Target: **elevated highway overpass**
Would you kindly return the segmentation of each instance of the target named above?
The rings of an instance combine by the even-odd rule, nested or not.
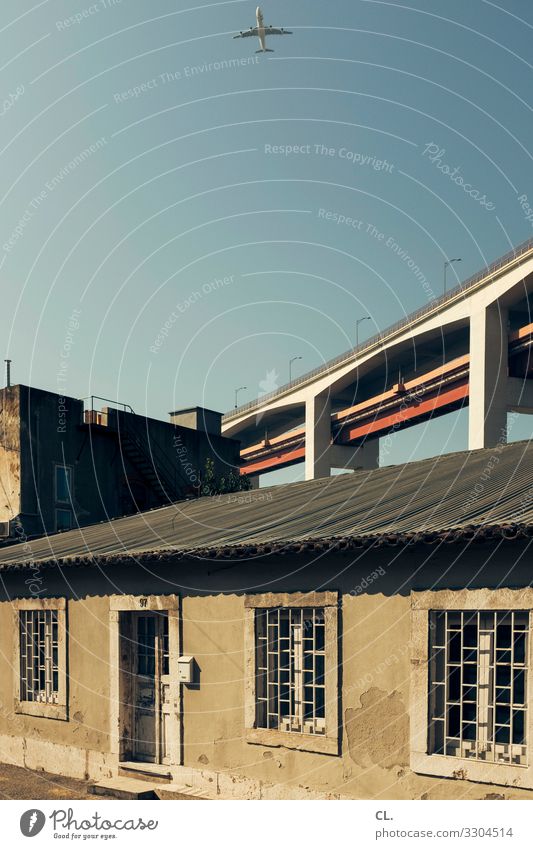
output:
[[[305,479],[328,476],[334,468],[370,468],[378,464],[379,438],[467,405],[469,409],[469,448],[492,447],[506,440],[507,412],[533,413],[533,239],[516,248],[439,299],[433,301],[366,342],[271,393],[234,409],[223,417],[222,433],[241,440],[242,471],[256,477],[263,473],[305,461]]]

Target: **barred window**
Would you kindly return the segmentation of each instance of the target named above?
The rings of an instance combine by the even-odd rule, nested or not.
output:
[[[457,611],[430,611],[429,696],[429,753],[515,765],[527,765],[526,732],[529,612],[525,611]]]
[[[37,702],[48,704],[57,704],[59,689],[59,627],[57,610],[34,609],[20,611],[20,701]]]
[[[325,651],[325,620],[323,608],[290,608],[255,609],[256,676],[256,727],[305,734],[322,735],[326,734]]]

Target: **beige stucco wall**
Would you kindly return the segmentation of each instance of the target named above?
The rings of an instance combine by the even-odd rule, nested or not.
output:
[[[326,794],[378,799],[449,798],[480,799],[503,795],[507,798],[531,798],[531,792],[508,787],[413,774],[409,767],[409,725],[411,589],[424,587],[495,587],[512,560],[514,564],[513,586],[528,584],[528,561],[519,548],[510,544],[493,553],[478,547],[470,557],[450,568],[450,562],[457,558],[457,548],[448,546],[426,563],[423,582],[417,567],[427,559],[428,549],[401,555],[394,549],[368,553],[359,564],[339,555],[306,567],[301,560],[236,565],[228,569],[221,564],[174,564],[144,570],[133,567],[110,569],[107,585],[104,571],[70,569],[68,589],[56,572],[46,572],[47,594],[68,595],[70,692],[68,722],[12,715],[13,681],[10,659],[12,640],[12,611],[8,601],[0,602],[0,759],[18,761],[25,756],[27,765],[94,777],[117,771],[118,763],[109,746],[110,680],[115,671],[109,669],[109,596],[119,588],[132,595],[180,593],[181,601],[182,654],[193,655],[200,670],[195,684],[182,686],[183,765],[192,770],[226,774],[280,787],[288,798],[302,795],[307,789]],[[342,724],[342,753],[336,756],[247,743],[244,738],[244,596],[246,592],[311,590],[317,587],[340,591],[340,716]],[[22,594],[23,578],[6,573],[11,598]],[[362,578],[380,567],[385,574],[361,592],[357,588]],[[48,743],[56,747],[45,764]]]
[[[243,738],[243,706],[244,686],[243,625],[244,605],[242,595],[183,598],[183,651],[195,656],[201,670],[200,687],[184,690],[184,762],[186,766],[229,772],[270,783],[287,785],[287,794],[304,788],[356,798],[406,799],[421,798],[442,799],[451,798],[482,799],[495,793],[511,798],[532,798],[531,792],[491,785],[414,775],[409,768],[410,599],[405,596],[388,597],[377,594],[342,597],[342,752],[339,757],[249,744]]]
[[[106,754],[109,749],[109,673],[108,598],[92,598],[68,601],[68,658],[70,674],[68,684],[69,691],[68,700],[69,708],[67,721],[14,713],[14,698],[13,639],[14,616],[12,606],[7,602],[0,604],[0,738],[0,760],[19,762],[22,755],[23,763],[34,768],[84,777],[89,771],[87,752]],[[25,745],[6,751],[5,737],[23,739]],[[32,747],[31,741],[52,744]],[[55,754],[54,746],[66,747]],[[29,760],[24,759],[29,746],[30,752]]]

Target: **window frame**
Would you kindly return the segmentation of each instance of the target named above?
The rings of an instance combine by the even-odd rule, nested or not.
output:
[[[54,501],[56,505],[69,505],[72,510],[74,482],[74,473],[73,466],[62,463],[54,463]],[[62,469],[68,471],[69,478],[68,495],[66,499],[60,499],[58,494],[57,479],[58,469]]]
[[[68,720],[68,696],[67,691],[68,681],[67,658],[67,607],[65,598],[36,598],[32,599],[18,599],[10,601],[13,612],[13,653],[14,663],[13,667],[14,683],[14,713],[60,720]],[[21,693],[20,612],[29,611],[57,611],[58,627],[58,683],[57,702],[49,703],[37,701],[28,701],[21,698]]]
[[[182,653],[181,615],[181,600],[178,594],[163,595],[110,595],[109,600],[109,704],[110,750],[119,765],[124,759],[124,740],[131,732],[131,724],[128,710],[131,706],[131,699],[127,700],[121,695],[124,684],[124,662],[121,646],[123,635],[121,620],[121,613],[146,613],[152,611],[166,611],[168,618],[168,634],[169,640],[168,651],[169,673],[171,680],[171,726],[169,740],[169,763],[176,766],[182,765],[183,761],[182,745],[183,733],[183,690],[186,685],[178,681],[178,660]],[[192,688],[197,688],[198,684],[192,684]]]
[[[244,598],[245,650],[245,741],[251,744],[275,747],[282,747],[339,756],[340,739],[338,661],[338,622],[339,592],[327,591],[325,592],[248,594]],[[324,735],[312,734],[256,727],[256,653],[255,620],[256,609],[270,609],[271,608],[320,608],[324,610],[325,632],[325,707],[326,729]]]
[[[532,690],[531,677],[533,670],[533,648],[532,631],[533,589],[526,588],[518,590],[504,589],[417,591],[411,592],[411,661],[410,706],[411,727],[410,736],[410,766],[414,772],[428,775],[533,789],[533,710],[529,707]],[[429,666],[430,644],[430,612],[435,611],[497,611],[528,611],[530,616],[530,621],[527,658],[526,741],[527,761],[526,765],[483,761],[451,755],[431,753],[429,749],[430,741],[430,673]]]

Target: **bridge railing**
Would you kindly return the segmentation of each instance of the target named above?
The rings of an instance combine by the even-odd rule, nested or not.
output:
[[[428,303],[388,327],[383,331],[377,333],[357,346],[343,353],[299,377],[258,398],[244,404],[227,413],[223,417],[223,422],[228,422],[237,417],[262,405],[267,401],[276,398],[316,377],[327,374],[335,368],[354,359],[359,355],[411,324],[418,319],[436,310],[449,301],[453,300],[458,294],[466,292],[482,279],[491,276],[506,264],[526,253],[533,248],[533,236],[496,260],[483,269],[475,273],[440,297],[433,299]]]

